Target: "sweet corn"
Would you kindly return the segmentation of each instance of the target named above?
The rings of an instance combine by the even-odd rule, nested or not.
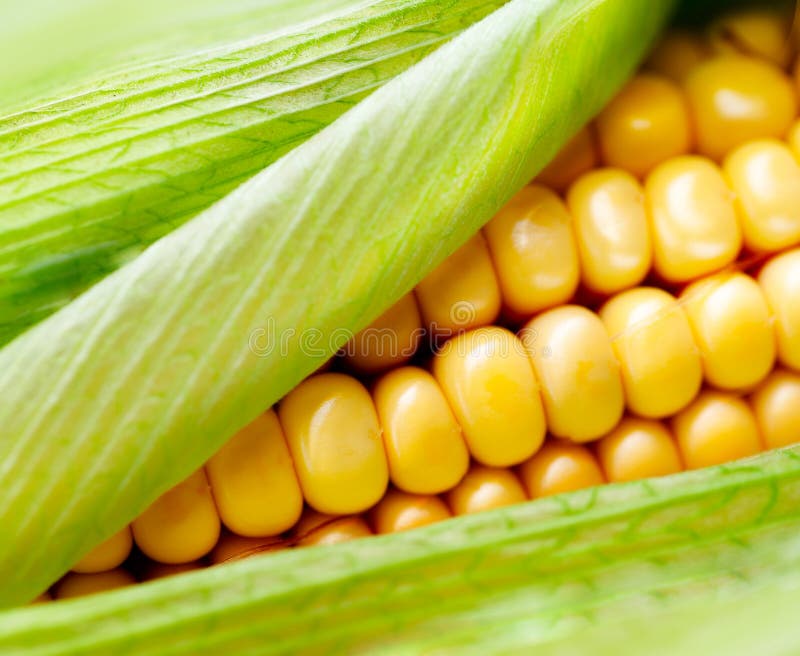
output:
[[[788,67],[792,54],[789,28],[791,21],[781,12],[769,7],[755,7],[739,10],[723,16],[712,22],[708,29],[708,42],[715,53],[726,54],[744,54],[764,59],[782,68]]]
[[[585,126],[570,139],[556,156],[537,177],[538,182],[559,192],[564,192],[577,177],[591,170],[597,165],[598,157],[591,126]]]
[[[331,545],[363,537],[367,537],[373,534],[365,520],[360,515],[353,516],[339,517],[312,512],[303,516],[293,531],[298,546]]]
[[[779,367],[763,381],[750,398],[751,403],[766,449],[778,448],[800,442],[800,375]]]
[[[510,331],[497,327],[488,327],[475,330],[458,336],[448,342],[433,359],[433,372],[457,418],[470,452],[477,461],[490,466],[507,466],[519,463],[534,453],[542,444],[546,429],[543,407],[535,377],[522,343]]]
[[[617,427],[597,443],[597,454],[603,470],[609,482],[630,481],[666,475],[678,472],[683,469],[676,443],[668,429],[659,421],[625,417]]]
[[[583,283],[588,289],[606,295],[614,293],[639,284],[649,272],[652,261],[652,248],[644,202],[644,192],[635,178],[625,171],[614,169],[601,169],[582,176],[570,187],[567,197],[568,206],[573,218],[576,241],[578,249]]]
[[[111,570],[121,565],[128,557],[132,549],[133,541],[130,527],[126,526],[89,552],[77,563],[72,567],[72,571],[78,573],[96,573]]]
[[[371,516],[372,524],[376,533],[381,534],[392,533],[422,527],[451,517],[450,511],[442,499],[436,496],[410,494],[397,490],[390,490],[372,511]]]
[[[299,518],[303,505],[303,498],[286,441],[274,410],[269,410],[243,429],[227,442],[207,463],[206,470],[220,516],[227,528],[242,536],[264,536],[275,535],[291,528]]]
[[[268,552],[277,551],[286,547],[286,541],[278,537],[246,537],[230,533],[225,533],[221,537],[209,557],[212,564],[216,564],[240,559]]]
[[[111,570],[95,573],[79,573],[71,572],[61,579],[54,589],[53,595],[56,600],[79,597],[132,585],[136,583],[134,576],[124,569],[117,568]]]
[[[596,120],[598,139],[601,155],[605,164],[624,169],[639,177],[644,176],[660,163],[669,158],[688,153],[692,145],[691,127],[686,101],[680,87],[668,78],[646,73],[635,76],[610,103],[601,111]]]
[[[710,57],[711,53],[705,40],[697,33],[685,30],[673,29],[666,33],[655,47],[646,64],[646,69],[670,78],[677,82],[682,82],[691,71],[699,64]]]
[[[764,293],[772,313],[777,341],[778,358],[785,366],[795,370],[800,370],[800,249],[796,249],[771,259],[761,271],[758,281]]]
[[[435,494],[451,488],[462,478],[468,469],[469,455],[460,428],[438,383],[427,371],[413,367],[402,367],[386,374],[376,385],[373,394],[383,435],[391,481],[400,489],[417,494]]]
[[[348,514],[366,510],[380,499],[388,485],[388,468],[376,411],[372,400],[364,386],[352,377],[336,373],[324,373],[306,379],[283,399],[278,410],[280,422],[284,430],[303,494],[307,503],[320,512],[335,514]]]
[[[519,467],[519,475],[529,496],[535,498],[550,496],[602,484],[606,481],[594,456],[585,446],[562,441],[550,441],[534,456]]]
[[[470,470],[459,484],[447,493],[447,501],[453,515],[462,515],[485,511],[522,502],[526,500],[525,490],[519,480],[511,470],[475,465]]]
[[[216,544],[220,531],[220,521],[204,469],[200,469],[160,497],[131,524],[132,533],[137,546],[149,558],[167,564],[177,564],[193,561],[206,555]]]
[[[619,364],[616,360],[608,334],[599,317],[581,306],[563,306],[541,314],[526,325],[521,333],[540,386],[547,418],[548,429],[555,436],[582,442],[598,438],[613,428],[622,415],[624,403],[623,390]]]
[[[785,137],[797,113],[797,104],[794,87],[786,74],[774,65],[756,58],[738,55],[720,55],[700,64],[687,76],[685,87],[694,124],[699,153],[719,161],[735,148],[752,139]]]
[[[675,416],[672,422],[672,429],[678,444],[683,461],[689,469],[693,469],[720,464],[758,453],[762,448],[758,427],[753,413],[749,405],[742,399],[732,394],[708,390],[700,393],[690,405]]]

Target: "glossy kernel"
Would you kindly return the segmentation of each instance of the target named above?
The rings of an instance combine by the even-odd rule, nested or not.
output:
[[[79,597],[116,589],[135,584],[137,580],[126,570],[117,568],[108,571],[96,573],[78,573],[72,572],[66,575],[54,588],[54,598],[58,600]]]
[[[286,441],[276,414],[270,409],[237,433],[207,462],[206,470],[221,519],[230,530],[244,536],[262,536],[275,535],[289,529],[299,518],[303,505],[303,498]]]
[[[360,515],[337,517],[314,512],[310,512],[303,517],[294,530],[298,546],[331,545],[373,535],[365,520]]]
[[[123,563],[131,552],[133,541],[130,527],[126,526],[86,554],[81,560],[72,567],[72,571],[80,573],[96,573],[114,569]]]
[[[390,490],[373,510],[371,514],[373,525],[377,534],[393,533],[421,527],[447,519],[452,515],[443,500],[437,496],[409,494],[398,490]]]
[[[352,377],[336,373],[327,373],[307,378],[284,398],[279,407],[278,413],[306,502],[318,511],[333,514],[348,514],[363,511],[378,501],[385,491],[388,481],[388,468],[376,411],[372,400],[364,386]]]
[[[216,544],[220,531],[220,521],[205,472],[201,468],[161,496],[131,524],[134,540],[141,551],[151,559],[168,564],[175,564],[193,561],[206,555]]]
[[[660,421],[625,417],[615,429],[597,443],[597,451],[600,462],[609,482],[623,482],[667,475],[678,472],[683,469],[677,446],[671,434]]]
[[[700,356],[695,345],[689,321],[676,299],[666,292],[657,288],[641,287],[621,293],[607,302],[600,310],[600,315],[611,338],[614,351],[620,364],[627,406],[634,413],[645,417],[658,418],[673,414],[690,402],[699,391],[702,381],[702,369]]]
[[[681,156],[670,160],[656,168],[648,178],[645,186],[647,207],[654,250],[654,265],[657,273],[669,282],[686,282],[723,268],[735,260],[741,248],[742,237],[733,202],[732,192],[728,189],[719,169],[711,162],[701,157]]]
[[[551,191],[539,185],[529,185],[521,190],[484,228],[505,304],[514,313],[526,317],[539,311],[568,301],[574,294],[580,277],[577,247],[572,227],[572,219],[563,202]]]
[[[759,285],[764,293],[773,316],[773,326],[776,336],[779,361],[787,367],[800,372],[800,249],[796,249],[775,257],[764,266],[758,278]]]
[[[580,175],[593,169],[596,165],[598,159],[593,135],[589,126],[585,126],[570,139],[550,163],[537,176],[536,181],[559,192],[563,192]]]
[[[605,480],[597,461],[586,446],[560,441],[549,441],[540,451],[519,467],[519,475],[530,497],[537,498],[554,495],[603,484]]]
[[[599,317],[585,308],[577,306],[563,306],[540,315],[527,324],[520,334],[526,346],[540,386],[546,412],[548,430],[556,436],[582,442],[598,438],[609,431],[621,417],[624,403],[620,370],[607,332]]]
[[[519,463],[534,453],[542,444],[546,430],[543,407],[535,377],[522,343],[510,331],[497,327],[486,327],[469,332],[450,340],[433,359],[433,371],[462,429],[469,451],[475,459],[484,464],[495,466],[507,466]]]
[[[435,494],[451,488],[464,476],[469,464],[469,454],[457,422],[441,388],[430,373],[415,367],[402,367],[387,374],[376,383],[373,395],[383,433],[391,480],[399,489],[420,494]]]
[[[744,235],[744,242],[748,249],[755,252],[775,252],[800,243],[800,168],[792,152],[784,143],[769,138],[750,142],[733,151],[724,162],[724,173],[736,196],[735,204]]]
[[[391,307],[367,327],[357,333],[344,348],[346,361],[353,369],[362,373],[374,373],[406,363],[415,354],[424,331],[422,321],[415,296],[411,292],[402,297]]]
[[[673,418],[672,427],[683,461],[690,470],[729,462],[758,453],[761,449],[759,432],[753,413],[747,403],[740,398],[731,394],[709,390],[703,392],[686,408]]]
[[[279,537],[246,537],[226,532],[220,539],[210,555],[211,564],[215,564],[247,558],[264,553],[268,553],[286,548],[286,541]]]
[[[459,332],[491,324],[497,319],[501,306],[500,290],[487,244],[483,235],[479,232],[423,279],[414,289],[425,324],[434,336],[443,334],[445,338]]]
[[[650,269],[652,258],[652,248],[644,202],[644,192],[636,179],[627,172],[616,169],[601,169],[582,176],[573,184],[568,193],[567,203],[574,220],[574,229],[580,257],[582,280],[588,289],[604,294],[611,294],[640,283]]]
[[[766,448],[771,450],[800,442],[800,375],[790,371],[779,368],[769,375],[759,387],[755,390],[750,399]]]
[[[522,484],[510,469],[496,468],[474,465],[462,481],[452,490],[447,495],[447,501],[454,515],[462,515],[485,511],[526,501],[526,497]]]
[[[798,111],[794,88],[788,76],[774,65],[756,58],[737,55],[721,55],[698,65],[686,78],[686,91],[692,113],[699,152],[719,161],[735,148],[750,140],[769,137],[780,138],[785,136]]]
[[[776,348],[769,307],[759,286],[751,277],[741,273],[721,273],[699,281],[687,287],[680,298],[692,327],[695,342],[701,353],[705,377],[708,383],[721,389],[733,390],[750,388],[764,378],[772,368],[775,360]]]
[[[669,158],[689,152],[692,144],[691,126],[687,104],[680,88],[672,80],[658,75],[645,73],[635,76],[600,113],[596,120],[597,132],[601,155],[605,164],[623,169],[638,177],[644,176],[655,166]]]

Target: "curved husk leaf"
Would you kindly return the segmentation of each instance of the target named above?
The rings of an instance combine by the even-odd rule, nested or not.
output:
[[[57,313],[0,350],[0,486],[5,501],[0,509],[0,605],[26,601],[50,583],[90,548],[132,519],[160,494],[204,462],[230,436],[317,367],[347,338],[341,328],[362,328],[472,234],[552,156],[562,142],[597,110],[629,75],[666,18],[670,0],[514,0],[357,105],[342,118],[201,215],[153,245],[145,253]],[[308,353],[309,331],[317,331],[316,355]],[[271,330],[277,341],[270,350],[262,332]]]

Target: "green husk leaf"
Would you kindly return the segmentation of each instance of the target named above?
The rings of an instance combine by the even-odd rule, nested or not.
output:
[[[138,254],[143,248],[223,197],[231,190],[336,119],[366,95],[505,2],[501,0],[373,0],[342,8],[333,17],[178,57],[171,57],[92,82],[92,88],[0,119],[0,345],[61,306],[103,276]]]
[[[0,614],[0,654],[52,655],[99,653],[171,654],[443,654],[534,653],[546,656],[566,655],[795,654],[800,650],[800,631],[794,616],[800,597],[800,570],[797,566],[800,543],[800,447],[722,466],[644,482],[605,486],[437,524],[418,530],[327,547],[278,552],[93,597]]]
[[[70,567],[80,556],[140,513],[153,499],[204,462],[230,436],[317,367],[348,337],[341,328],[362,328],[472,234],[555,153],[561,143],[603,105],[634,68],[664,22],[672,3],[668,0],[513,0],[357,105],[333,124],[195,219],[154,244],[139,257],[90,289],[87,293],[0,350],[0,484],[4,502],[0,509],[0,605],[28,601]],[[277,342],[269,349],[262,331],[271,331]]]

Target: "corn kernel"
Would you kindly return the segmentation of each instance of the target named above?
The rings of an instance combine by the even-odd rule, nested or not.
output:
[[[498,327],[486,327],[462,334],[446,343],[433,359],[433,371],[462,429],[469,451],[475,459],[484,464],[495,466],[507,466],[518,463],[532,455],[543,443],[546,428],[543,409],[535,377],[522,343],[510,332]]]
[[[297,539],[297,546],[331,545],[373,535],[365,520],[359,515],[339,517],[312,512],[303,517],[293,532]]]
[[[733,202],[733,196],[717,167],[703,157],[683,156],[669,160],[655,169],[647,179],[645,187],[647,209],[654,249],[654,266],[657,273],[669,282],[686,282],[720,269],[734,261],[741,249],[742,237]]]
[[[130,527],[126,526],[86,554],[81,560],[72,567],[72,571],[79,573],[96,573],[113,569],[122,564],[127,558],[131,551],[133,542]]]
[[[696,395],[702,383],[702,370],[700,356],[694,342],[688,318],[673,296],[660,289],[641,287],[621,293],[607,302],[600,310],[600,315],[611,337],[614,351],[620,364],[627,405],[632,412],[644,417],[657,418],[673,414],[690,402]]]
[[[487,244],[480,231],[420,282],[415,290],[423,320],[433,335],[451,336],[459,332],[491,324],[497,319],[501,306],[500,290]]]
[[[613,431],[599,441],[597,445],[597,453],[604,472],[610,482],[619,482],[637,480],[677,473],[683,469],[675,440],[665,426],[660,421],[625,417]]]
[[[791,57],[789,26],[791,22],[786,15],[771,8],[755,7],[736,11],[723,16],[712,23],[708,31],[708,41],[713,51],[720,54],[739,54],[748,55],[766,60],[782,68],[788,67]]]
[[[220,530],[220,521],[204,470],[200,469],[161,496],[131,524],[134,540],[141,551],[151,559],[168,564],[175,564],[193,561],[206,555],[216,544]]]
[[[774,252],[800,243],[800,168],[791,150],[783,143],[769,138],[749,142],[730,153],[724,163],[724,171],[729,184],[736,194],[736,208],[743,231],[745,245],[753,252]]]
[[[517,194],[484,228],[505,304],[514,313],[525,316],[568,301],[574,294],[580,278],[578,254],[572,227],[572,219],[564,204],[554,193],[539,185],[529,185]]]
[[[577,306],[563,306],[540,315],[527,324],[521,333],[541,388],[549,431],[556,436],[582,442],[598,438],[609,431],[620,419],[624,405],[623,390],[620,370],[607,332],[599,317],[585,308]]]
[[[225,562],[237,560],[265,553],[286,549],[286,541],[279,537],[245,537],[230,533],[225,533],[220,539],[210,555],[211,564],[219,564]]]
[[[708,390],[700,393],[692,403],[673,418],[672,427],[683,461],[689,469],[694,469],[721,464],[758,453],[761,449],[759,431],[753,413],[747,403],[738,397],[727,393]]]
[[[652,258],[652,250],[642,188],[633,176],[623,171],[615,169],[600,169],[580,177],[570,189],[567,197],[568,207],[573,216],[576,240],[580,256],[582,280],[588,289],[604,294],[611,294],[640,283],[650,269]]]
[[[800,442],[800,375],[784,369],[776,369],[754,392],[750,400],[766,449],[779,448]]]
[[[392,533],[417,528],[441,521],[450,518],[451,514],[446,504],[438,496],[409,494],[398,490],[390,490],[373,510],[371,515],[374,528],[378,534]]]
[[[596,459],[585,446],[561,441],[549,441],[538,453],[519,467],[519,475],[530,497],[537,498],[554,495],[603,484],[605,480]]]
[[[559,192],[563,192],[578,176],[589,171],[595,167],[598,159],[593,135],[590,126],[585,126],[570,139],[550,163],[537,176],[536,181]]]
[[[488,467],[475,464],[461,482],[447,494],[447,502],[454,515],[462,515],[485,511],[526,501],[525,492],[518,478],[508,469]]]
[[[201,569],[205,566],[198,561],[194,561],[189,563],[175,564],[170,565],[161,563],[150,563],[142,576],[142,581],[150,581],[165,578]]]
[[[358,332],[344,348],[346,361],[351,368],[362,373],[376,373],[406,363],[414,354],[424,333],[421,316],[413,292],[404,296],[366,328]]]
[[[237,433],[207,462],[206,470],[221,519],[230,530],[244,536],[262,536],[275,535],[291,528],[300,516],[303,505],[303,498],[286,441],[276,414],[270,409]]]
[[[721,389],[733,390],[750,388],[764,378],[772,368],[775,360],[776,349],[769,308],[759,285],[750,277],[741,273],[721,273],[696,282],[688,287],[680,297],[692,328],[695,342],[702,356],[705,377],[708,383]]]
[[[668,78],[653,74],[639,74],[631,80],[607,106],[601,111],[596,120],[598,139],[602,158],[605,164],[623,169],[638,177],[644,176],[658,164],[669,158],[688,153],[692,145],[691,126],[687,104],[681,89]]]
[[[682,82],[691,71],[699,64],[711,56],[705,41],[702,36],[692,31],[675,29],[668,32],[660,40],[648,59],[647,68],[659,74],[670,78],[677,82]]]
[[[469,454],[457,422],[441,388],[430,373],[415,367],[403,367],[389,372],[376,384],[373,395],[383,433],[383,438],[392,482],[403,491],[421,494],[435,494],[451,488],[464,476],[469,464]]]
[[[378,501],[385,491],[388,481],[388,468],[376,411],[372,400],[364,386],[349,375],[326,373],[307,378],[284,398],[280,405],[278,413],[306,502],[320,512],[335,514],[348,514],[363,511]]]
[[[788,76],[773,64],[755,58],[737,55],[721,55],[698,65],[687,77],[685,85],[694,124],[699,152],[719,161],[735,148],[750,140],[769,137],[784,138],[797,113],[797,105],[794,88]]]
[[[60,582],[55,585],[53,595],[56,600],[79,597],[116,589],[137,583],[135,577],[126,570],[117,568],[108,571],[96,573],[70,573],[63,577]]]
[[[800,249],[795,249],[774,258],[766,264],[759,275],[758,280],[773,315],[773,325],[777,339],[778,359],[785,366],[795,370],[800,370]]]

